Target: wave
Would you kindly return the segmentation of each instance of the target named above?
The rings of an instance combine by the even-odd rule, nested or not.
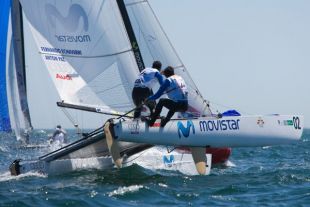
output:
[[[142,185],[131,185],[133,186],[124,187],[120,187],[117,189],[113,191],[108,193],[107,195],[110,197],[114,196],[123,195],[127,193],[131,193],[136,192],[143,188],[146,188]]]
[[[46,178],[47,176],[48,175],[44,175],[36,172],[30,172],[16,176],[12,176],[10,172],[8,171],[4,172],[2,172],[0,176],[0,182],[4,182],[14,180],[20,180],[26,177],[37,177]]]

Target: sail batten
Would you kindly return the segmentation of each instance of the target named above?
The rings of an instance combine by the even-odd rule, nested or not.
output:
[[[79,55],[81,56],[77,55],[71,55],[59,53],[56,53],[42,52],[40,50],[39,54],[44,55],[60,55],[64,57],[70,57],[87,58],[101,58],[114,56],[119,55],[125,53],[131,52],[134,50],[130,49],[128,49],[126,50],[114,53],[109,54],[95,55],[97,56],[93,55],[91,56]]]

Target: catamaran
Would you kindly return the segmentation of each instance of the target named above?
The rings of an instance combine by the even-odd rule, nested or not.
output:
[[[303,128],[303,117],[299,115],[289,115],[221,116],[212,113],[209,102],[204,99],[172,45],[165,33],[149,4],[147,0],[63,0],[59,1],[51,0],[14,0],[16,4],[21,3],[23,26],[30,31],[28,35],[35,43],[36,56],[39,56],[58,92],[61,99],[57,104],[63,107],[120,117],[103,122],[101,127],[83,138],[60,149],[44,155],[33,161],[25,161],[15,160],[10,167],[11,173],[15,175],[31,171],[37,171],[45,173],[66,172],[85,167],[86,163],[92,168],[109,169],[114,164],[118,167],[126,166],[131,157],[140,155],[154,145],[181,147],[188,147],[191,151],[175,150],[169,155],[161,154],[163,162],[173,164],[192,163],[191,168],[196,169],[196,174],[210,174],[212,154],[206,153],[206,148],[221,147],[220,153],[227,155],[228,147],[247,147],[286,144],[293,143],[300,139]],[[140,120],[133,120],[128,112],[132,111],[131,91],[135,80],[141,70],[150,65],[155,60],[160,60],[165,66],[169,65],[175,67],[175,73],[183,77],[188,87],[189,93],[189,110],[175,117],[163,128],[159,127],[158,120],[152,128]],[[82,164],[76,164],[76,160],[88,160]],[[176,158],[175,163],[171,156]]]

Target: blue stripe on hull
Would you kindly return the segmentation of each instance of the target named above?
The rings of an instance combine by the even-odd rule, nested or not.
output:
[[[0,14],[0,65],[0,131],[11,131],[11,127],[10,122],[8,104],[7,94],[6,83],[6,57],[8,25],[9,17],[9,13],[11,5],[11,0],[3,0],[1,1]]]

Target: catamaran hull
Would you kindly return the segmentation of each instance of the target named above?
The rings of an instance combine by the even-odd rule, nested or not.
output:
[[[37,172],[45,174],[60,174],[77,170],[90,169],[111,169],[114,165],[109,152],[103,130],[95,135],[83,138],[73,143],[59,149],[46,154],[40,157],[36,160],[26,161],[20,160],[16,160],[12,163],[10,167],[10,171],[12,175],[16,175],[23,174],[29,172]],[[153,145],[146,144],[142,144],[123,142],[119,143],[121,155],[124,156],[124,155],[129,157],[144,150],[149,149]]]
[[[18,161],[13,162],[11,166],[11,174],[14,169],[16,171],[12,175],[26,174],[32,172],[48,175],[55,175],[73,172],[75,171],[95,169],[100,170],[110,170],[116,167],[110,155],[105,157],[98,157],[78,159],[64,159],[56,160],[49,162],[37,160],[38,161],[33,161],[23,162],[19,163]],[[178,171],[184,174],[189,175],[198,175],[191,153],[182,152],[178,151],[168,152],[165,148],[161,147],[154,147],[135,154],[129,157],[125,157],[123,161],[123,167],[127,167],[136,164],[140,165],[147,169],[154,170],[167,170]],[[205,175],[210,174],[211,166],[212,154],[206,154],[206,170]],[[16,172],[17,168],[19,172]]]
[[[48,175],[54,175],[67,173],[79,170],[100,169],[112,169],[114,165],[111,157],[98,157],[75,159],[62,159],[51,161],[36,160],[32,161],[22,161],[16,160],[11,164],[10,169],[11,175],[16,175],[25,174],[31,172],[33,172]]]
[[[10,165],[10,169],[11,175],[18,175],[33,172],[49,175],[56,175],[81,170],[97,169],[100,170],[109,170],[114,168],[115,166],[107,146],[105,135],[104,135],[103,131],[96,135],[81,139],[69,145],[42,156],[35,160],[30,161],[16,160]],[[154,147],[148,144],[141,144],[125,142],[119,142],[120,154],[123,159],[123,166],[129,166],[133,164],[138,164],[146,168],[153,169],[175,170],[188,175],[197,175],[195,164],[193,161],[192,154],[187,150],[179,150],[177,149],[169,153],[165,147]],[[206,175],[210,173],[212,158],[212,154],[206,154]],[[217,152],[215,156],[220,156]]]
[[[220,119],[203,117],[198,119],[178,120],[170,120],[163,129],[157,121],[152,128],[144,122],[133,120],[120,120],[114,124],[114,138],[119,141],[123,141],[141,143],[145,143],[157,145],[182,146],[205,147],[246,147],[267,146],[293,143],[301,139],[303,128],[303,117],[296,115],[270,115],[266,116],[235,116],[219,118]]]

